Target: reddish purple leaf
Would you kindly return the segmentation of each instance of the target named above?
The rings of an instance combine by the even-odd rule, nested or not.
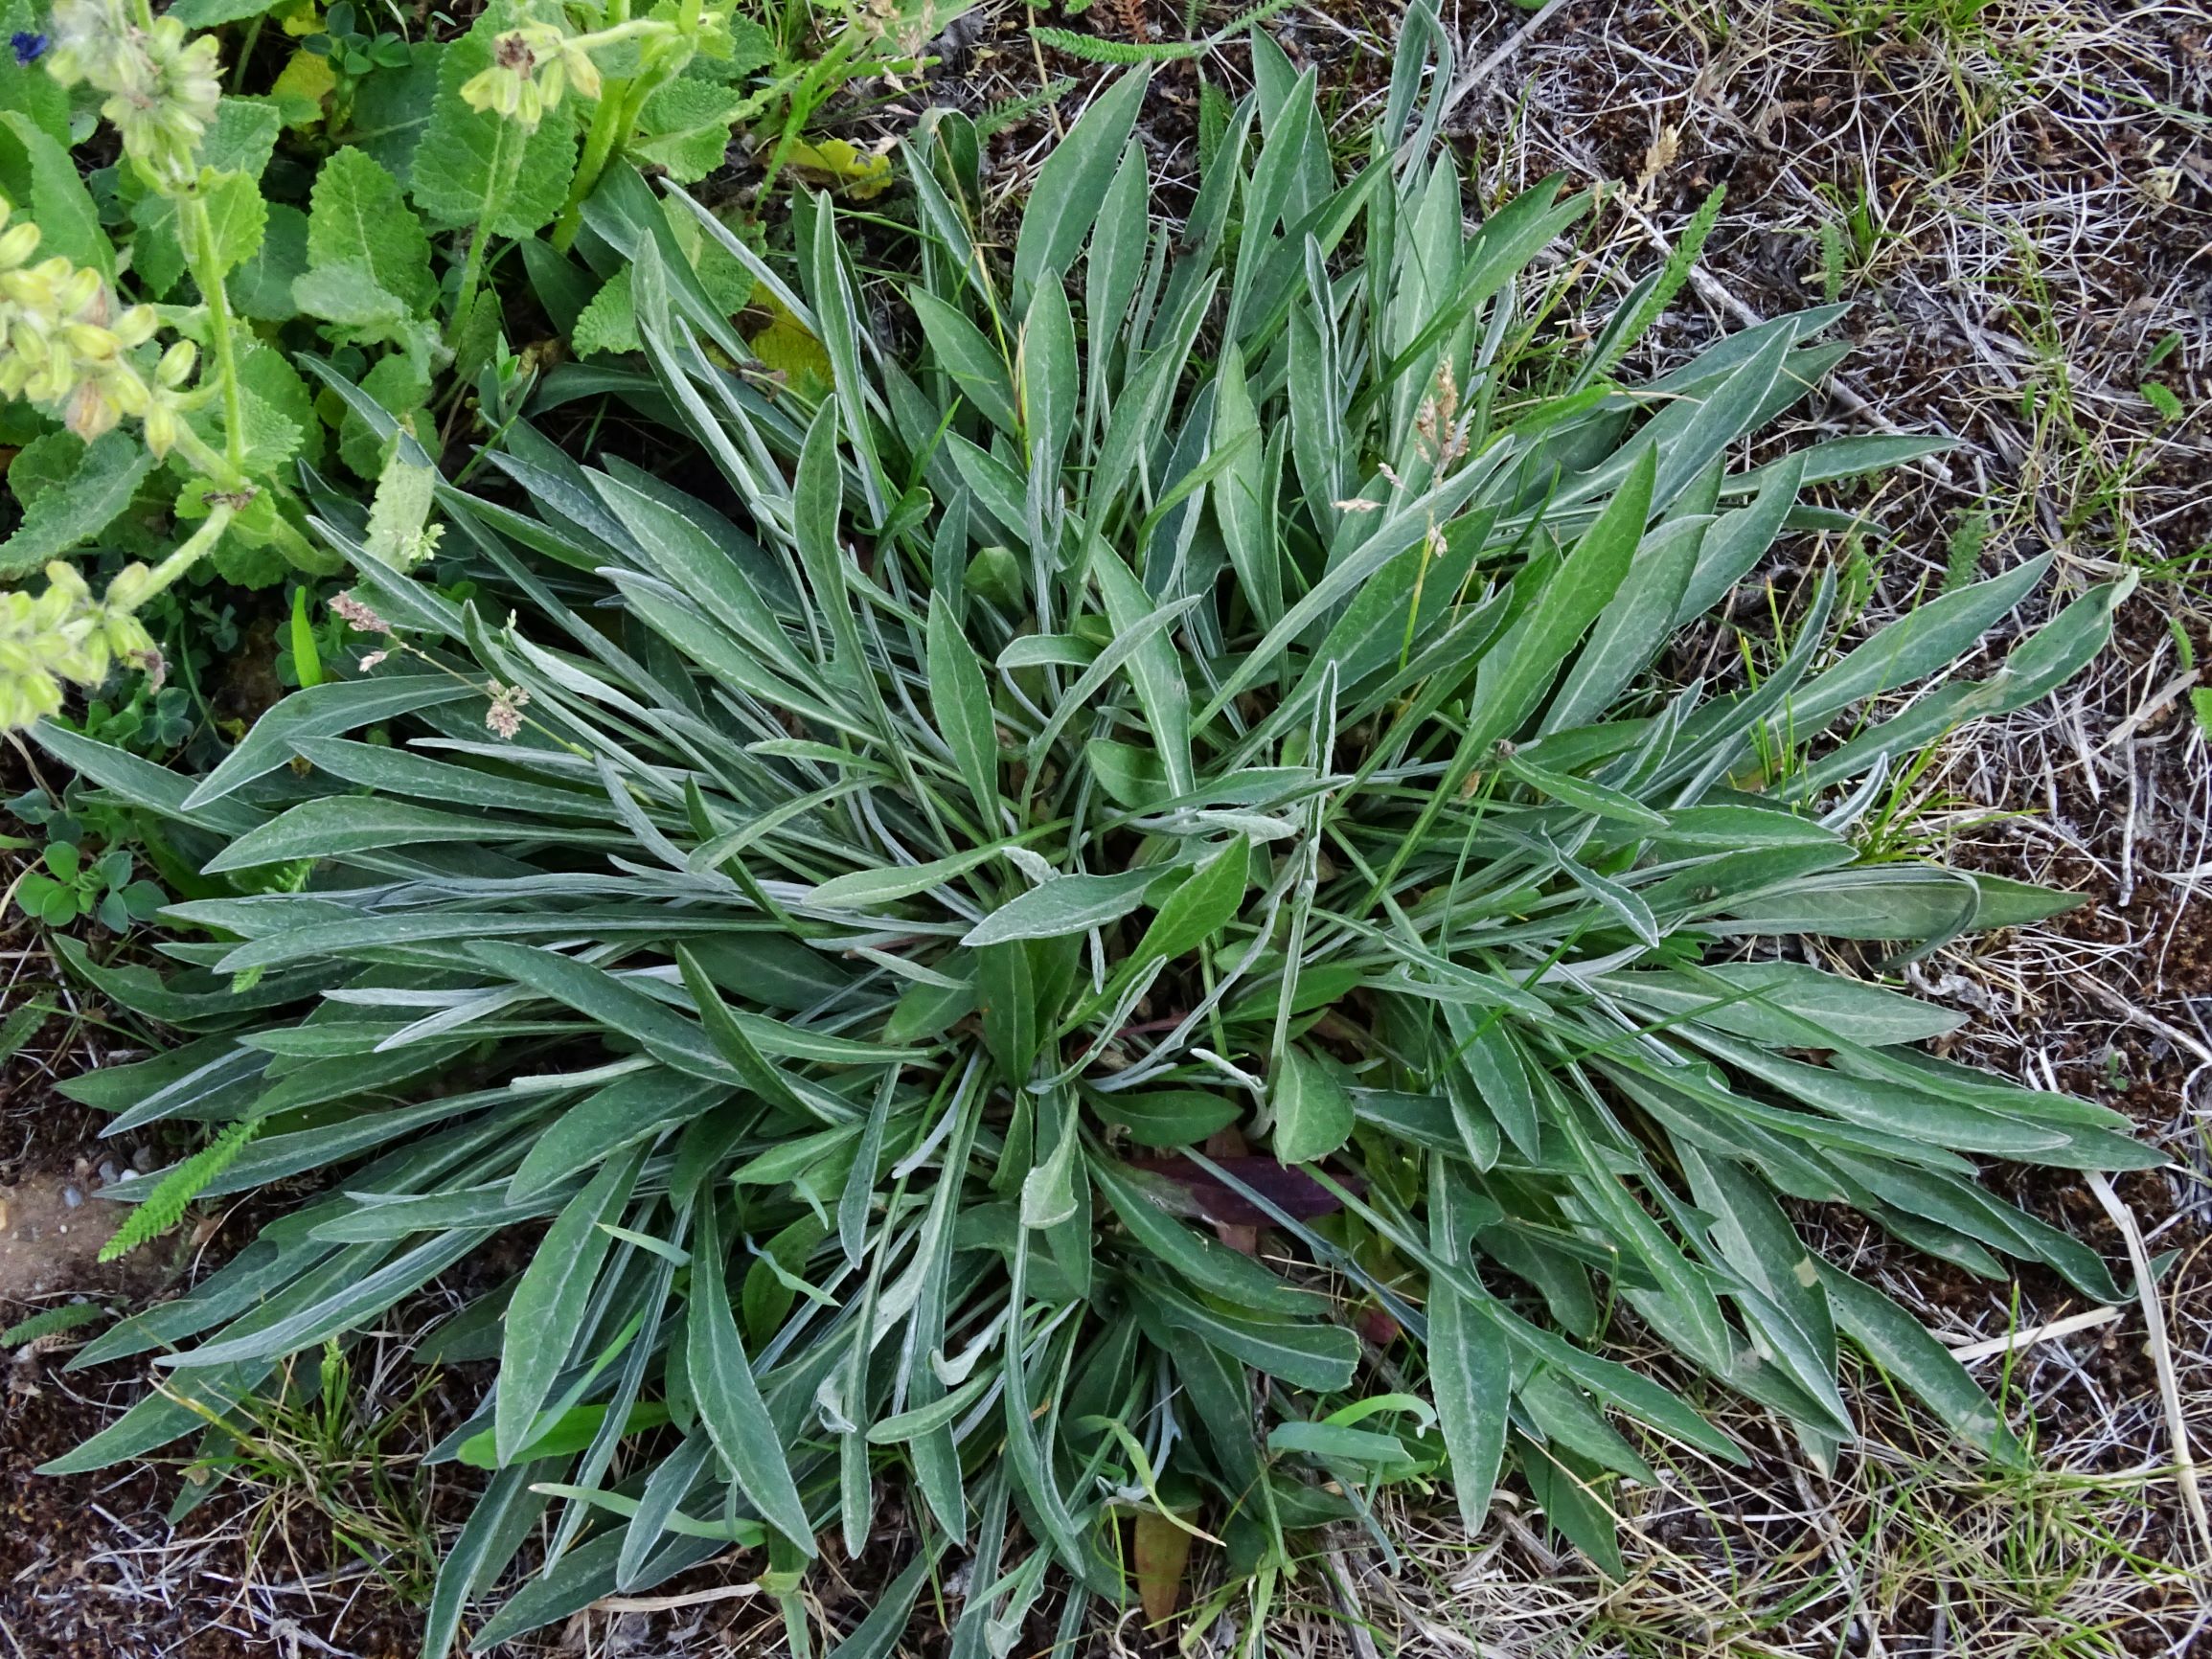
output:
[[[1248,1155],[1215,1158],[1212,1162],[1290,1216],[1303,1220],[1330,1215],[1343,1207],[1337,1197],[1301,1170],[1286,1168],[1270,1157]],[[1197,1165],[1182,1159],[1148,1159],[1134,1162],[1130,1167],[1174,1182],[1191,1196],[1194,1212],[1210,1221],[1235,1226],[1266,1226],[1274,1218],[1240,1193]],[[1356,1194],[1364,1193],[1364,1183],[1356,1176],[1331,1170],[1332,1179]]]

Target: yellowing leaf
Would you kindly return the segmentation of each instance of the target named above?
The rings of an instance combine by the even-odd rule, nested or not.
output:
[[[833,370],[825,348],[774,297],[764,292],[758,296],[762,307],[769,313],[770,323],[748,338],[748,345],[764,368],[783,376],[786,384],[809,401],[819,401],[833,386]]]
[[[319,32],[325,27],[323,13],[313,0],[295,0],[294,4],[281,9],[273,14],[279,18],[284,34],[294,38],[302,38]]]
[[[1194,1536],[1185,1525],[1155,1509],[1138,1510],[1134,1519],[1134,1560],[1142,1603],[1149,1623],[1157,1626],[1172,1618],[1177,1606]]]
[[[323,119],[324,102],[335,87],[335,76],[327,58],[301,49],[296,51],[271,87],[271,98],[277,102],[287,127],[302,128],[313,125]]]
[[[867,200],[883,193],[892,184],[892,168],[887,155],[864,153],[846,141],[831,138],[816,144],[796,141],[785,150],[784,165],[809,181],[838,189],[855,200]]]

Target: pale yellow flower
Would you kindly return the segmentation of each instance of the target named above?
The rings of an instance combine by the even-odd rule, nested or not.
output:
[[[601,76],[586,48],[556,25],[533,22],[500,34],[493,39],[491,65],[463,84],[460,95],[475,109],[496,114],[533,131],[547,113],[558,107],[567,87],[572,83],[581,96],[597,98],[601,87]]]
[[[0,396],[23,398],[57,414],[74,434],[88,442],[114,428],[125,417],[146,421],[146,442],[159,459],[183,438],[182,414],[190,399],[180,389],[195,359],[189,341],[171,348],[149,382],[133,354],[159,330],[159,315],[149,305],[121,310],[98,272],[58,258],[28,263],[38,243],[38,226],[25,221],[0,232]],[[0,200],[0,225],[7,224],[12,211]]]
[[[53,45],[46,57],[49,73],[65,86],[84,82],[108,95],[101,111],[118,129],[128,156],[158,188],[176,189],[190,182],[197,172],[196,151],[220,99],[218,46],[213,35],[189,38],[183,25],[171,16],[158,17],[150,30],[139,28],[122,0],[57,0],[53,19]]]
[[[21,729],[60,709],[64,682],[90,687],[102,682],[117,660],[144,662],[158,660],[152,640],[116,590],[132,585],[125,580],[148,567],[134,564],[112,580],[107,599],[95,600],[79,570],[57,561],[46,566],[47,587],[35,596],[20,591],[0,593],[0,729]]]

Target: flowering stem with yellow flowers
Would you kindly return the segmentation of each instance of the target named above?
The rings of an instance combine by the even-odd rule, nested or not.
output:
[[[97,685],[119,660],[159,672],[160,658],[136,612],[184,575],[235,527],[263,489],[248,475],[244,399],[222,260],[205,193],[210,177],[198,150],[221,97],[217,46],[211,36],[190,37],[176,18],[154,15],[149,0],[57,0],[47,70],[65,86],[86,82],[106,96],[100,109],[121,136],[125,157],[149,189],[173,203],[181,250],[202,296],[210,372],[189,388],[200,351],[192,339],[176,340],[148,371],[143,351],[159,331],[162,318],[150,305],[124,307],[100,271],[56,257],[32,263],[41,239],[34,222],[9,223],[14,209],[0,205],[0,396],[20,397],[50,411],[88,444],[128,419],[140,421],[147,448],[157,461],[179,456],[199,477],[205,515],[187,538],[156,565],[128,564],[97,599],[72,565],[50,562],[43,593],[0,593],[0,729],[18,728],[59,710],[63,684]],[[274,539],[298,561],[314,556],[303,534],[278,512],[258,513],[254,535]],[[192,412],[219,399],[223,427],[220,449],[192,426]]]
[[[224,418],[224,455],[232,488],[243,482],[244,432],[241,388],[237,367],[232,320],[225,284],[215,246],[215,232],[205,200],[195,181],[174,198],[189,264],[207,307],[217,378]]]
[[[490,173],[492,182],[490,199],[494,203],[503,202],[519,169],[527,140],[527,131],[517,131],[518,123],[504,120],[495,125]],[[457,338],[470,317],[491,236],[489,212],[470,236],[451,325],[452,337]]]
[[[684,0],[673,24],[660,20],[630,21],[628,0],[609,0],[608,27],[579,41],[598,45],[643,33],[656,36],[648,47],[638,75],[610,81],[602,92],[561,215],[551,237],[556,249],[566,252],[581,228],[582,207],[622,140],[636,128],[646,100],[677,72],[688,53],[679,49],[695,43],[703,21],[701,0]]]
[[[460,88],[463,97],[476,109],[493,112],[525,135],[535,131],[546,113],[558,108],[567,88],[598,101],[564,206],[552,234],[555,247],[566,251],[582,223],[582,208],[619,145],[635,128],[647,97],[675,75],[697,48],[708,20],[702,0],[681,0],[675,18],[633,18],[628,0],[607,0],[603,28],[574,35],[556,23],[533,23],[503,33],[494,38],[492,63]],[[591,54],[629,39],[641,41],[637,73],[604,83]],[[456,318],[466,318],[481,256],[479,247],[471,246]],[[494,158],[493,178],[502,179],[500,165],[509,142],[503,125]]]
[[[595,32],[572,35],[556,23],[530,23],[495,36],[491,64],[462,86],[461,96],[474,108],[499,115],[490,170],[492,202],[502,202],[522,162],[524,147],[546,114],[558,108],[567,88],[600,101],[571,193],[554,239],[563,251],[572,242],[582,201],[621,137],[632,128],[642,98],[664,80],[670,43],[688,40],[679,23],[628,17],[627,0],[613,0],[612,23]],[[647,42],[643,55],[647,68],[635,77],[604,86],[592,52],[641,36]],[[454,315],[455,332],[467,327],[489,243],[489,225],[479,225],[466,260]],[[684,0],[693,34],[696,33],[700,0]]]

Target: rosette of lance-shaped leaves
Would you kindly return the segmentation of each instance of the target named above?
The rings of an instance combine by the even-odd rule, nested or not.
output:
[[[1890,941],[1901,953],[2050,913],[2064,897],[1870,850],[1854,832],[1894,766],[1970,717],[2041,698],[2095,651],[2121,588],[2091,589],[1970,673],[1955,672],[2038,587],[2041,561],[1946,593],[1841,650],[1824,570],[1788,605],[1733,607],[1749,679],[1669,681],[1652,665],[1786,534],[1849,529],[1813,487],[1922,453],[1914,441],[1839,439],[1746,468],[1735,458],[1837,360],[1819,309],[1723,338],[1661,378],[1624,382],[1617,366],[1683,275],[1670,261],[1585,348],[1545,339],[1533,263],[1585,210],[1548,182],[1469,223],[1422,86],[1450,80],[1444,32],[1419,8],[1365,166],[1337,176],[1312,88],[1262,35],[1252,93],[1216,124],[1188,218],[1155,219],[1133,75],[1107,87],[1042,167],[1007,272],[978,255],[976,146],[954,115],[907,151],[919,236],[896,339],[869,325],[831,205],[803,207],[796,279],[722,239],[830,358],[835,389],[814,407],[755,368],[634,173],[612,174],[587,216],[629,262],[642,352],[588,381],[683,424],[717,476],[687,490],[615,459],[586,466],[519,427],[493,460],[515,489],[441,491],[469,605],[361,557],[361,597],[412,650],[285,700],[196,784],[51,728],[49,750],[150,812],[235,892],[178,905],[180,972],[76,966],[188,1042],[74,1085],[126,1130],[168,1116],[257,1125],[191,1177],[216,1194],[324,1170],[331,1186],[188,1296],[125,1321],[80,1357],[156,1352],[170,1383],[62,1466],[141,1453],[273,1380],[286,1356],[360,1328],[507,1229],[542,1229],[525,1266],[430,1335],[422,1357],[498,1359],[497,1383],[443,1452],[495,1471],[439,1583],[434,1647],[544,1518],[545,1564],[475,1635],[480,1646],[749,1543],[793,1619],[819,1531],[863,1547],[889,1480],[903,1483],[922,1550],[870,1619],[894,1635],[945,1547],[976,1552],[961,1623],[1014,1628],[1059,1565],[1083,1604],[1122,1594],[1120,1524],[1220,1540],[1233,1595],[1291,1570],[1301,1528],[1362,1516],[1379,1484],[1443,1476],[1476,1525],[1501,1477],[1530,1486],[1553,1527],[1610,1563],[1608,1482],[1646,1475],[1649,1436],[1730,1458],[1733,1443],[1666,1384],[1598,1352],[1611,1309],[1830,1456],[1851,1434],[1837,1350],[1857,1345],[1991,1457],[2018,1455],[1997,1409],[1945,1350],[1874,1288],[1807,1250],[1782,1200],[1835,1202],[1976,1274],[2027,1257],[2110,1299],[2099,1258],[1979,1186],[1982,1159],[2109,1170],[2152,1162],[2113,1113],[1931,1057],[1955,1017],[1866,976],[1813,967],[1804,938]],[[487,685],[528,692],[508,739],[485,730]]]

